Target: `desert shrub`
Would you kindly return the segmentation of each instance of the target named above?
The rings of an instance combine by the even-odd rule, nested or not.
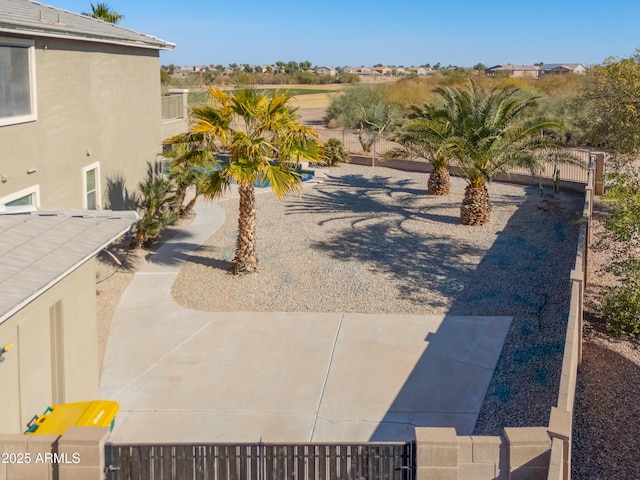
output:
[[[338,83],[349,84],[359,83],[361,79],[358,75],[354,74],[350,74],[346,73],[348,74],[341,74],[337,80]]]
[[[637,337],[640,333],[640,261],[637,259],[630,259],[624,263],[624,269],[619,272],[622,279],[622,285],[606,293],[603,299],[602,310],[603,315],[607,322],[607,325],[613,334],[618,336],[624,334],[633,337]]]
[[[324,145],[324,149],[323,160],[326,164],[330,166],[334,166],[342,162],[349,162],[349,154],[345,149],[342,142],[339,140],[334,138],[330,138]]]
[[[150,168],[146,179],[139,184],[139,189],[140,193],[137,207],[141,213],[141,217],[134,227],[134,234],[131,243],[131,248],[137,248],[141,246],[148,247],[156,241],[164,227],[174,222],[177,217],[177,213],[171,210],[170,207],[174,201],[174,197],[173,192],[174,188],[171,182],[162,176],[162,174]]]
[[[621,280],[621,285],[606,293],[603,300],[602,314],[612,332],[616,335],[625,334],[634,337],[640,333],[640,171],[628,165],[608,176],[608,190],[604,197],[604,202],[611,207],[611,212],[605,224],[608,234],[608,239],[618,242],[620,250],[607,269]]]

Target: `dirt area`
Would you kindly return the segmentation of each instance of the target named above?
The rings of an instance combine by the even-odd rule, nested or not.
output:
[[[585,295],[585,324],[583,350],[583,360],[578,378],[574,424],[572,467],[573,480],[600,480],[640,478],[638,463],[640,451],[640,401],[640,345],[634,340],[621,338],[616,339],[607,334],[605,322],[600,313],[602,295],[617,283],[617,278],[604,270],[614,256],[612,251],[597,244],[604,231],[604,222],[607,214],[606,207],[596,199],[593,222],[594,244],[590,252],[588,271],[588,283]]]

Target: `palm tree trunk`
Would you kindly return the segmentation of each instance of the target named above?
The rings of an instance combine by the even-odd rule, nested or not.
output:
[[[253,183],[242,183],[238,185],[239,197],[239,209],[238,232],[234,262],[234,274],[256,272],[258,262],[256,254],[255,235],[256,225],[255,192]]]
[[[173,207],[173,210],[178,213],[178,215],[182,216],[185,214],[184,201],[186,197],[186,187],[180,184],[179,184],[175,191],[175,199]]]
[[[486,185],[479,187],[474,187],[471,185],[467,185],[461,207],[461,222],[465,225],[478,225],[476,226],[487,224],[490,218],[490,207],[488,199],[488,191]]]
[[[182,214],[185,215],[190,212],[192,211],[196,204],[197,200],[197,194],[198,196],[197,192],[194,196],[187,205],[187,206],[183,208]]]
[[[429,177],[428,182],[428,189],[430,194],[435,195],[445,195],[449,194],[450,190],[450,175],[449,171],[447,167],[443,168],[434,168]]]

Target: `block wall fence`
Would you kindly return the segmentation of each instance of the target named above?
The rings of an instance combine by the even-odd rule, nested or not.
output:
[[[571,293],[570,306],[557,404],[551,410],[548,425],[537,427],[505,428],[502,436],[458,436],[453,428],[416,428],[417,468],[417,480],[570,480],[573,417],[577,376],[582,357],[582,340],[584,293],[587,280],[587,258],[592,239],[591,223],[594,195],[603,193],[604,153],[592,153],[590,157],[586,186],[582,185],[585,196],[574,267],[569,278]]]
[[[582,184],[585,198],[575,263],[570,277],[571,299],[558,399],[550,414],[548,425],[522,428],[505,428],[502,436],[458,436],[454,428],[416,428],[416,480],[571,480],[571,443],[576,381],[582,355],[583,296],[587,277],[587,259],[591,238],[591,221],[594,195],[603,193],[601,179],[604,173],[604,154],[591,154],[586,187]],[[103,480],[105,473],[105,443],[109,435],[109,429],[97,427],[70,427],[63,436],[35,435],[0,435],[0,461],[0,476],[0,480]],[[424,163],[393,164],[397,168],[424,168]],[[356,157],[354,163],[364,162],[367,157]]]

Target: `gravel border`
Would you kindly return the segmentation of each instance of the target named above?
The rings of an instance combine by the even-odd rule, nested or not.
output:
[[[640,344],[628,338],[613,338],[608,335],[605,322],[600,313],[602,295],[620,281],[604,269],[615,255],[615,249],[624,247],[614,244],[609,248],[599,247],[596,241],[589,253],[588,280],[585,296],[585,322],[583,344],[583,358],[577,381],[573,436],[572,465],[572,479],[577,480],[601,480],[638,478],[638,460],[640,453],[640,402]],[[607,209],[596,196],[592,221],[594,239],[602,238]]]
[[[238,207],[237,200],[220,202],[228,215],[225,224],[183,265],[172,290],[173,299],[186,308],[210,311],[293,311],[481,315],[510,315],[514,318],[474,432],[480,435],[499,435],[504,427],[547,425],[551,407],[556,403],[569,301],[569,273],[574,263],[578,228],[576,221],[582,209],[583,195],[566,193],[540,195],[537,188],[493,182],[489,188],[493,211],[491,223],[481,228],[460,225],[459,210],[465,182],[452,177],[452,193],[445,197],[425,196],[427,174],[343,164],[327,171],[328,180],[314,188],[305,188],[302,197],[279,201],[269,192],[257,198],[257,236],[260,271],[257,275],[233,276],[227,272],[234,254]]]

